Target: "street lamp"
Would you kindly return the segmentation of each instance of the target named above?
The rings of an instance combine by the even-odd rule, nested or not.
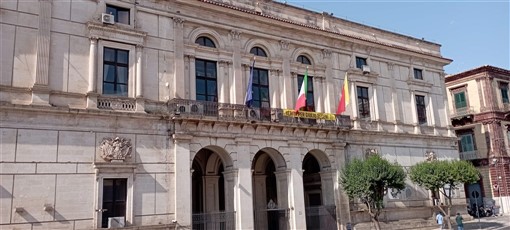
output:
[[[499,204],[498,213],[502,212],[501,211],[502,205],[502,200],[500,191],[501,177],[499,171],[498,162],[499,164],[499,159],[495,156],[493,155],[492,161],[492,165],[495,167],[496,173],[496,184],[494,184],[492,189],[496,189],[499,199]]]

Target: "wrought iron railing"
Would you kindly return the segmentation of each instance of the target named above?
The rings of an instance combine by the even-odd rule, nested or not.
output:
[[[480,158],[478,156],[478,150],[472,150],[474,151],[470,151],[460,152],[460,159],[463,160],[472,160]]]
[[[338,229],[336,219],[336,206],[332,205],[330,206],[325,206],[307,207],[305,211],[306,213],[306,230],[329,230]]]
[[[265,209],[263,210],[259,210],[255,212],[255,230],[285,230],[289,229],[289,214],[287,209]]]
[[[474,113],[473,107],[465,107],[461,108],[455,108],[451,115],[452,118],[465,116],[470,115]]]
[[[214,212],[212,213],[202,213],[192,214],[192,230],[235,230],[235,212]]]
[[[336,120],[320,119],[300,118],[296,117],[284,116],[284,110],[277,108],[250,108],[244,105],[234,104],[203,101],[199,101],[180,99],[173,99],[168,104],[168,110],[172,116],[176,116],[194,118],[212,118],[221,120],[236,121],[246,121],[266,123],[290,123],[300,125],[306,125],[324,127],[328,127],[351,128],[351,121],[349,116],[341,115],[335,115]]]

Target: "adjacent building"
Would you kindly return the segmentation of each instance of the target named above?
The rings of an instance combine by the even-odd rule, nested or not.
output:
[[[460,158],[471,161],[479,170],[481,178],[479,182],[466,186],[466,196],[472,207],[485,205],[486,207],[497,206],[500,213],[510,213],[510,159],[509,155],[510,121],[510,105],[508,87],[510,80],[510,71],[492,66],[484,66],[463,72],[447,76],[445,80],[448,91],[448,99],[450,106],[452,124],[459,140],[459,146]]]
[[[154,229],[171,227],[205,229],[335,229],[369,220],[362,206],[346,197],[339,183],[339,170],[351,159],[375,153],[406,168],[431,156],[441,159],[458,159],[457,140],[450,124],[443,67],[452,61],[441,56],[439,44],[336,18],[327,12],[319,13],[268,0],[174,0],[170,1],[96,0],[51,1],[47,0],[0,1],[1,56],[0,99],[0,229],[88,229],[118,226],[142,226]],[[431,198],[439,198],[408,181],[406,189],[400,193],[390,190],[385,201],[387,209],[380,218],[385,221],[432,217]],[[344,115],[334,115],[345,76],[349,79],[350,102]],[[292,110],[306,74],[308,79],[307,104],[298,115]],[[455,203],[464,208],[464,191],[455,191]],[[251,106],[245,106],[245,94],[251,81],[252,101]],[[502,158],[497,155],[499,171],[503,172]]]

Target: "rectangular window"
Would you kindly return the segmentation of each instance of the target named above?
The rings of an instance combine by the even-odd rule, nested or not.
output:
[[[510,103],[508,92],[508,84],[504,83],[506,84],[500,84],[500,89],[502,100],[503,103],[506,104]]]
[[[474,140],[473,135],[472,133],[466,133],[468,134],[464,134],[460,135],[460,152],[470,152],[475,150]]]
[[[367,59],[365,58],[360,57],[356,57],[356,68],[361,69],[362,69],[363,65],[367,65]]]
[[[253,100],[252,105],[256,108],[270,108],[270,100],[269,87],[268,70],[256,68],[254,68],[253,71],[253,80],[252,84]]]
[[[357,97],[358,109],[359,117],[362,118],[369,118],[370,116],[370,106],[369,101],[368,88],[366,87],[357,86]]]
[[[108,228],[108,219],[112,217],[124,217],[125,221],[126,213],[127,189],[127,178],[116,178],[108,179],[104,178],[103,181],[103,193],[102,200],[103,198],[102,206],[103,210],[102,217],[102,228]]]
[[[130,9],[119,7],[111,5],[106,5],[106,13],[114,16],[114,19],[116,23],[120,23],[129,25],[130,23]]]
[[[467,107],[467,101],[465,96],[465,92],[459,92],[454,94],[455,106],[456,109],[459,109]]]
[[[129,50],[124,50],[104,47],[103,66],[103,94],[108,95],[124,96],[128,96],[128,87],[129,65]]]
[[[425,124],[427,123],[426,110],[425,100],[425,96],[417,95],[415,96],[418,122],[420,124]]]
[[[215,61],[211,61],[199,59],[196,59],[195,63],[196,83],[196,100],[201,101],[208,101],[217,102],[217,66]]]
[[[423,74],[421,69],[414,68],[414,78],[416,79],[423,80]]]
[[[313,83],[313,76],[308,76],[307,81],[306,103],[306,107],[305,107],[300,110],[305,111],[315,111],[314,101],[314,97],[313,88],[314,90]],[[304,75],[298,75],[298,87],[299,85],[298,91],[299,91],[304,78]]]

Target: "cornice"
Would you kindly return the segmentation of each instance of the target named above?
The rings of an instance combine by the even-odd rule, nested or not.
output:
[[[147,34],[146,32],[136,30],[114,25],[108,25],[100,24],[92,22],[88,22],[87,27],[89,31],[89,37],[92,39],[101,39],[118,41],[137,45],[138,46],[144,46]]]
[[[488,65],[484,65],[486,66],[483,66],[472,69],[456,74],[450,75],[445,78],[445,83],[447,83],[455,81],[466,78],[467,79],[471,79],[472,76],[475,75],[486,72],[488,76],[494,74],[498,74],[508,76],[510,79],[510,70],[508,70],[501,68]]]

